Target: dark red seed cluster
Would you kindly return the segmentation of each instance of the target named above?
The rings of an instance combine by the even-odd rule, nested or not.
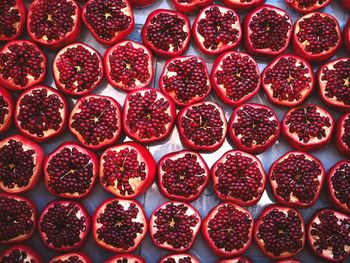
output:
[[[331,181],[335,196],[339,201],[340,203],[345,204],[350,210],[350,196],[349,192],[350,186],[350,167],[349,163],[344,163],[339,166],[331,178]]]
[[[297,3],[299,8],[302,9],[309,8],[315,5],[316,4],[321,5],[325,2],[327,1],[325,0],[298,0],[296,1]]]
[[[177,260],[176,260],[173,258],[168,258],[160,263],[193,263],[192,259],[189,257],[185,257],[187,256],[180,258]]]
[[[85,263],[77,256],[70,256],[68,259],[62,260],[61,259],[53,261],[52,263]]]
[[[21,21],[21,15],[19,11],[16,7],[16,0],[9,0],[5,1],[0,2],[0,36],[5,36],[6,38],[10,38],[17,34],[17,30],[19,29],[15,25]]]
[[[7,256],[3,256],[5,257],[1,258],[1,262],[6,263],[36,263],[36,261],[31,259],[29,261],[28,258],[29,256],[26,250],[14,249],[16,250],[11,251],[11,253]]]
[[[5,122],[5,118],[8,113],[9,115],[9,105],[8,103],[2,95],[0,95],[0,128]]]

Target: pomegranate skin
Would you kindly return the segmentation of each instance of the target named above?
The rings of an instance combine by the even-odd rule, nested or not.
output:
[[[344,142],[343,136],[347,137],[346,135],[350,132],[344,127],[346,122],[349,122],[350,114],[350,113],[346,113],[339,118],[337,125],[336,133],[335,135],[336,147],[337,149],[340,153],[348,158],[350,158],[350,149],[349,144],[348,146],[346,142]]]
[[[317,1],[310,6],[300,6],[299,4],[300,0],[285,0],[285,3],[290,7],[296,11],[300,13],[304,13],[304,14],[308,13],[324,8],[329,5],[332,1],[332,0]],[[304,5],[306,5],[305,2]]]
[[[10,92],[9,92],[4,88],[0,86],[0,99],[1,101],[1,97],[7,105],[5,108],[5,105],[1,105],[1,106],[0,110],[4,110],[6,108],[8,112],[3,115],[3,123],[0,123],[0,135],[4,134],[12,125],[13,121],[14,105],[14,101],[12,96]]]
[[[17,0],[15,1],[19,16],[20,16],[20,20],[17,23],[16,28],[16,32],[10,36],[9,37],[4,34],[0,34],[0,41],[9,41],[15,39],[17,39],[22,33],[25,26],[26,16],[26,8],[25,8],[23,0]],[[6,26],[1,24],[0,26]],[[6,18],[6,13],[5,16]],[[5,1],[4,2],[5,4]]]
[[[344,7],[348,10],[350,10],[350,1],[348,0],[340,0],[340,2],[342,5]]]
[[[57,256],[51,259],[49,263],[56,263],[58,262],[63,263],[61,262],[68,263],[72,261],[69,261],[76,258],[80,261],[74,261],[72,262],[85,263],[93,263],[89,257],[84,253],[80,252],[73,252]]]
[[[4,260],[5,259],[3,258],[9,256],[12,252],[16,251],[20,252],[17,254],[17,257],[13,260],[17,260],[19,261],[8,261],[10,262],[23,262],[23,260],[24,260],[21,254],[19,255],[18,254],[25,252],[27,258],[25,258],[25,260],[30,260],[25,262],[41,263],[45,263],[44,262],[40,254],[39,253],[28,246],[26,245],[19,244],[19,245],[12,246],[0,252],[0,262],[9,262]]]
[[[131,5],[136,8],[140,8],[140,9],[144,7],[146,7],[154,3],[156,1],[154,0],[130,0]]]
[[[350,54],[350,18],[348,18],[346,25],[343,32],[344,38],[344,44],[349,54]],[[348,1],[349,5],[349,8],[348,8],[350,11],[350,1]]]
[[[174,5],[176,10],[183,13],[193,13],[213,3],[213,0],[191,0],[191,2],[185,2],[187,1],[181,2],[180,1],[182,0],[172,0],[173,5]]]
[[[264,4],[266,0],[254,0],[250,1],[234,0],[223,0],[223,3],[227,6],[235,10],[244,11],[246,11],[257,7]]]

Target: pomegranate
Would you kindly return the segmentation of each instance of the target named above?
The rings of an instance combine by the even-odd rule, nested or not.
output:
[[[202,228],[202,234],[204,239],[213,252],[219,257],[233,257],[244,253],[250,245],[252,240],[253,226],[254,223],[253,218],[249,211],[233,203],[221,203],[211,210],[203,221]]]
[[[68,109],[68,105],[65,97],[56,90],[47,86],[39,85],[26,90],[20,94],[17,100],[15,108],[15,124],[20,133],[32,140],[36,142],[45,142],[58,136],[65,130],[67,121]]]
[[[158,262],[159,263],[200,263],[198,259],[197,259],[193,256],[189,254],[183,253],[179,254],[174,254],[162,257]]]
[[[151,239],[157,247],[177,252],[183,252],[188,250],[192,247],[200,228],[202,222],[201,217],[197,210],[187,203],[172,201],[168,202],[164,203],[154,210],[150,218],[150,225],[149,223]]]
[[[87,210],[81,203],[65,200],[54,200],[47,204],[41,213],[38,222],[39,233],[44,245],[50,249],[57,251],[70,251],[82,247],[85,243],[89,235],[90,227],[90,218]]]
[[[100,160],[100,182],[105,189],[116,196],[121,198],[132,199],[140,195],[148,189],[152,183],[153,183],[156,171],[156,164],[150,152],[142,145],[132,142],[127,142],[110,147],[102,153]]]
[[[226,259],[218,261],[217,263],[252,263],[252,261],[246,257],[242,256],[237,257],[232,259]]]
[[[291,259],[281,259],[283,260],[274,261],[274,263],[303,263],[295,259],[289,258]]]
[[[342,5],[344,7],[348,10],[350,10],[350,1],[348,0],[340,0],[340,2]]]
[[[245,11],[259,6],[264,4],[266,0],[223,0],[223,3],[227,6],[235,10]]]
[[[103,262],[106,263],[146,263],[146,261],[141,257],[131,254],[121,254],[114,256],[110,258]]]
[[[250,56],[244,53],[232,51],[228,51],[217,58],[214,63],[211,73],[211,81],[216,95],[225,103],[231,106],[237,107],[239,105],[247,101],[253,97],[258,93],[261,84],[260,77],[260,72],[256,61]]]
[[[293,40],[294,53],[313,63],[318,63],[329,60],[339,49],[342,41],[341,36],[341,31],[337,19],[330,14],[317,12],[313,12],[305,15],[297,20],[294,27]]]
[[[341,58],[329,62],[319,68],[318,73],[318,80],[320,96],[321,100],[328,106],[333,108],[339,111],[346,112],[350,111],[350,92],[348,92],[350,85],[350,58]]]
[[[154,53],[159,56],[164,57],[172,57],[180,55],[186,50],[189,44],[190,40],[190,22],[188,18],[183,14],[172,10],[162,9],[157,9],[149,14],[141,32],[142,42]]]
[[[46,75],[46,66],[47,60],[44,54],[33,42],[24,40],[14,40],[5,44],[0,51],[0,85],[3,85],[5,88],[16,91],[21,91],[27,89],[32,86],[43,82]]]
[[[265,57],[271,57],[276,56],[284,52],[288,47],[292,34],[292,21],[290,15],[283,10],[271,5],[261,5],[247,14],[244,20],[244,25],[245,39],[244,41],[245,47],[248,53],[253,55]]]
[[[37,210],[35,204],[30,200],[24,197],[17,195],[4,193],[0,193],[0,219],[1,217],[0,226],[0,244],[11,244],[25,241],[31,238],[34,232],[36,226],[36,222]]]
[[[344,28],[343,34],[344,38],[344,44],[349,54],[350,54],[350,18],[348,18],[346,25]],[[349,11],[350,9],[350,1],[348,1],[349,3]]]
[[[78,100],[75,105],[70,114],[69,121],[69,128],[71,132],[84,146],[94,150],[98,150],[114,143],[118,140],[122,132],[121,123],[121,112],[119,103],[111,97],[99,95],[86,95]]]
[[[267,96],[268,100],[277,105],[281,106],[292,107],[302,104],[312,91],[315,83],[315,79],[312,67],[306,60],[297,56],[290,54],[283,54],[274,59],[264,70],[262,74],[262,86]]]
[[[265,208],[260,215],[254,226],[254,239],[258,246],[265,256],[274,259],[282,259],[294,256],[300,252],[303,248],[305,243],[305,229],[303,217],[301,215],[297,210],[287,207],[272,205]]]
[[[159,80],[160,90],[169,95],[178,106],[185,106],[202,100],[208,96],[211,90],[209,75],[205,61],[201,58],[196,56],[190,55],[191,56],[177,57],[173,58],[167,61]]]
[[[212,181],[215,193],[221,200],[228,202],[232,202],[239,205],[246,206],[250,206],[256,204],[260,199],[265,189],[266,183],[266,175],[260,160],[256,157],[250,154],[237,150],[231,150],[222,155],[214,164],[211,169]]]
[[[51,259],[49,263],[92,263],[92,262],[89,257],[85,254],[81,252],[71,252],[73,253],[68,253],[63,255],[57,256]]]
[[[342,154],[347,157],[350,158],[350,113],[346,113],[340,117],[337,124],[336,135],[335,134],[336,146],[337,150]]]
[[[58,52],[53,62],[53,74],[56,86],[63,92],[68,95],[79,96],[85,95],[95,89],[100,83],[103,77],[103,68],[102,59],[99,53],[91,47],[82,43],[75,43],[65,47]]]
[[[313,12],[320,9],[324,8],[330,4],[332,0],[285,0],[286,4],[293,9],[298,12],[303,13],[308,13]]]
[[[9,0],[5,1],[2,1],[0,5],[0,41],[9,41],[18,38],[21,34],[23,30],[26,18],[26,10],[24,5],[23,0]]]
[[[296,107],[289,110],[284,117],[282,124],[282,133],[289,144],[295,149],[303,151],[309,151],[319,149],[328,144],[331,140],[334,128],[334,121],[332,115],[324,109],[319,106],[312,104],[308,104],[308,105]]]
[[[229,124],[229,135],[234,144],[239,149],[251,153],[258,154],[264,151],[273,145],[277,140],[280,134],[280,124],[278,118],[274,112],[270,107],[258,104],[244,104],[236,108],[235,108],[231,116]]]
[[[4,89],[4,88],[0,86],[0,134],[4,134],[12,125],[13,119],[14,103],[11,93]]]
[[[35,251],[29,247],[25,245],[17,245],[8,248],[0,252],[0,262],[7,263],[18,263],[16,262],[25,263],[44,263],[39,253]]]
[[[241,41],[242,37],[242,29],[239,15],[234,10],[230,8],[218,5],[211,5],[202,9],[200,13],[196,17],[193,23],[192,32],[195,42],[200,51],[208,55],[217,55],[227,50],[237,48]]]
[[[344,214],[338,212],[331,209],[322,209],[315,213],[313,217],[309,222],[307,232],[307,237],[309,245],[314,254],[324,260],[328,262],[342,262],[348,258],[350,254],[350,217]]]
[[[179,201],[188,202],[188,203],[198,199],[208,184],[209,180],[209,169],[205,161],[199,153],[186,150],[181,150],[183,151],[174,152],[164,155],[159,161],[157,165],[158,183],[158,189],[166,198]]]
[[[170,97],[156,89],[148,88],[135,91],[129,93],[125,100],[123,110],[123,128],[126,135],[132,139],[140,143],[150,143],[166,139],[170,134],[172,132],[176,115],[176,111],[175,106]]]
[[[350,214],[350,198],[349,194],[350,182],[350,160],[342,160],[335,164],[329,171],[327,177],[327,183],[329,196],[331,200],[335,207],[348,214]]]
[[[130,2],[132,6],[133,7],[143,9],[141,8],[146,7],[152,4],[155,0],[130,0]]]
[[[140,89],[149,86],[153,79],[154,74],[153,63],[153,57],[148,48],[141,44],[130,40],[125,40],[109,48],[104,55],[104,64],[107,80],[113,87],[127,92]]]
[[[185,147],[195,150],[212,152],[218,149],[224,142],[227,131],[227,123],[223,109],[217,104],[208,100],[207,102],[200,102],[189,105],[185,107],[178,113],[177,120],[177,126],[181,141]]]
[[[126,253],[134,251],[139,246],[146,234],[148,226],[146,215],[141,205],[136,200],[126,200],[115,198],[105,200],[95,211],[93,217],[93,232],[92,234],[95,241],[100,247],[115,253]]]
[[[276,200],[283,205],[298,208],[307,208],[312,206],[318,198],[325,178],[325,171],[321,162],[315,157],[304,152],[298,152],[294,151],[292,152],[288,152],[273,163],[270,168],[269,175],[269,180],[272,192]]]
[[[193,13],[200,10],[205,7],[212,4],[213,2],[213,0],[172,0],[173,5],[174,5],[176,10],[183,13]]]
[[[0,141],[0,189],[11,194],[27,192],[35,187],[39,181],[44,153],[40,146],[19,135],[13,135]]]

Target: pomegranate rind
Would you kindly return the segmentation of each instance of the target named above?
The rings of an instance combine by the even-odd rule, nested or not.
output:
[[[296,11],[300,13],[304,13],[304,14],[316,11],[317,10],[324,8],[330,4],[331,2],[331,0],[327,0],[320,4],[317,2],[313,4],[314,5],[306,8],[303,8],[299,7],[299,0],[285,0],[285,3],[290,7]]]
[[[140,9],[144,7],[146,7],[152,4],[155,0],[130,0],[131,5],[136,8],[140,8]]]
[[[213,0],[193,0],[190,2],[185,2],[181,3],[180,1],[176,0],[172,0],[173,5],[174,5],[176,10],[183,13],[192,13],[197,11],[213,3]]]
[[[264,4],[266,0],[253,0],[249,2],[250,1],[243,1],[243,2],[240,0],[222,0],[226,7],[227,6],[235,10],[244,11],[252,9]]]
[[[350,10],[350,1],[346,0],[340,0],[340,2],[342,5],[344,7],[348,10]]]
[[[350,54],[350,19],[348,19],[345,27],[343,32],[344,38],[344,44],[349,54]],[[350,11],[350,1],[348,1],[349,5],[349,8],[348,8]]]
[[[68,263],[68,259],[71,257],[78,257],[79,262],[86,263],[92,263],[91,259],[84,253],[80,252],[71,252],[66,254],[57,256],[53,258],[48,262],[50,263],[54,263],[60,260],[63,262],[67,261]]]
[[[349,158],[350,158],[350,150],[349,146],[346,145],[342,138],[345,132],[345,127],[344,129],[345,122],[349,117],[350,119],[350,113],[349,113],[342,115],[339,119],[337,125],[336,133],[335,137],[336,145],[337,150],[343,155]]]
[[[27,257],[26,261],[29,260],[28,262],[30,262],[32,260],[36,263],[44,263],[44,262],[39,253],[26,245],[19,244],[19,245],[12,246],[1,252],[0,257],[0,261],[2,261],[2,258],[11,254],[12,251],[16,250],[25,251],[27,255],[28,259]]]
[[[123,259],[127,259],[127,262],[134,263],[132,262],[139,263],[146,263],[146,262],[142,257],[134,255],[135,254],[121,254],[114,256],[110,258],[103,262],[106,263],[113,263],[124,262]]]
[[[230,259],[226,259],[217,261],[217,263],[242,263],[240,262],[245,263],[252,263],[252,261],[246,257],[242,256],[241,256],[239,257],[238,257]]]
[[[295,259],[282,259],[284,260],[280,260],[273,262],[276,263],[301,263],[301,262]]]
[[[0,86],[0,97],[1,97],[6,101],[8,105],[7,110],[8,108],[8,113],[5,114],[3,123],[0,123],[0,134],[4,134],[12,125],[13,121],[14,103],[14,101],[10,92],[7,91],[7,90]]]
[[[26,9],[24,5],[23,0],[16,0],[16,9],[18,10],[20,18],[20,20],[16,25],[16,30],[17,28],[16,34],[9,38],[3,35],[0,35],[0,41],[10,41],[18,38],[22,33],[25,25],[26,17]]]
[[[180,263],[180,259],[189,257],[191,259],[191,263],[200,263],[200,261],[198,259],[191,255],[186,253],[180,253],[176,254],[173,254],[165,256],[160,259],[159,259],[158,263],[163,263],[167,260],[170,259],[174,259],[175,261],[175,263]]]

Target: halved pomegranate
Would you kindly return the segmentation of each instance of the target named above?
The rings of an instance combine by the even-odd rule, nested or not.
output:
[[[313,12],[305,15],[297,20],[294,27],[293,40],[294,53],[313,63],[318,63],[329,60],[339,49],[342,41],[340,28],[337,19],[330,14],[317,12]]]
[[[159,83],[160,90],[161,90],[172,98],[176,105],[181,106],[185,106],[202,100],[208,96],[211,90],[211,86],[207,67],[205,62],[201,57],[191,55],[190,56],[176,57],[168,60],[160,76]]]
[[[307,61],[297,56],[290,54],[283,54],[273,60],[270,64],[266,66],[262,73],[262,86],[269,100],[276,105],[290,107],[302,104],[312,91],[315,83],[315,79],[312,67]]]
[[[265,256],[274,259],[282,259],[294,256],[300,252],[303,248],[305,243],[305,229],[303,217],[301,215],[297,210],[287,207],[274,205],[270,205],[263,210],[254,226],[254,238],[256,243]]]
[[[153,182],[156,174],[156,164],[150,152],[143,146],[134,142],[124,142],[124,143],[113,146],[105,150],[100,157],[100,182],[105,189],[116,196],[122,198],[131,199],[135,198],[145,192]]]
[[[65,47],[58,52],[53,62],[53,74],[56,86],[64,93],[70,95],[82,96],[94,90],[100,83],[103,77],[103,68],[102,59],[99,53],[94,48],[82,43],[75,43]]]
[[[235,107],[247,101],[253,97],[258,93],[261,84],[259,68],[255,60],[250,56],[244,53],[232,51],[228,51],[217,58],[214,63],[211,73],[211,80],[214,91],[219,98],[225,103]]]
[[[197,259],[193,256],[189,254],[185,253],[180,253],[182,254],[174,254],[162,257],[158,262],[159,263],[200,263],[198,259]]]
[[[195,42],[200,51],[208,55],[217,55],[227,50],[237,48],[241,41],[242,37],[242,29],[239,15],[234,10],[230,8],[218,5],[211,5],[202,9],[200,13],[196,17],[193,23],[192,32]]]
[[[344,28],[343,34],[344,38],[344,44],[349,54],[350,52],[350,18],[348,18],[346,25]],[[350,1],[348,1],[349,5],[349,11],[350,9]]]
[[[131,254],[121,254],[114,256],[110,258],[103,262],[106,263],[146,263],[146,261],[141,257]]]
[[[12,126],[14,109],[14,102],[11,93],[7,91],[7,90],[0,86],[0,134],[3,134]]]
[[[337,150],[342,154],[347,157],[350,158],[350,113],[346,113],[340,117],[337,124],[336,135],[335,134],[336,146]]]
[[[93,217],[93,223],[92,234],[95,241],[100,247],[115,253],[128,253],[134,251],[139,246],[146,234],[148,226],[147,218],[141,204],[134,200],[125,200],[116,198],[112,198],[104,201],[95,211]]]
[[[172,57],[181,55],[187,48],[189,44],[190,40],[190,22],[188,18],[183,14],[172,10],[162,9],[157,9],[149,14],[141,32],[142,42],[155,54],[162,57]]]
[[[289,144],[295,149],[303,151],[309,151],[319,149],[328,144],[331,140],[334,128],[334,121],[332,115],[324,109],[314,104],[310,104],[290,109],[286,114],[282,122],[282,133]]]
[[[191,202],[199,198],[199,197],[205,189],[209,181],[209,169],[205,161],[199,153],[186,150],[181,150],[183,151],[174,152],[164,155],[159,161],[157,165],[158,183],[158,189],[168,199],[186,202]]]
[[[224,142],[227,131],[227,123],[223,109],[217,104],[208,100],[207,102],[199,102],[185,107],[178,113],[177,120],[177,127],[181,141],[184,146],[194,150],[211,152],[217,150]]]
[[[213,0],[172,0],[173,5],[174,5],[176,10],[183,13],[193,13],[200,10],[205,7],[212,4],[213,2]]]
[[[252,261],[246,257],[242,256],[241,256],[234,258],[230,259],[226,259],[218,261],[217,263],[252,263]]]
[[[301,261],[291,258],[289,259],[284,259],[276,261],[273,262],[275,263],[302,263]]]
[[[239,255],[244,253],[249,247],[252,240],[253,226],[254,222],[251,213],[247,210],[233,203],[221,203],[212,209],[207,215],[202,224],[202,234],[204,239],[216,256],[225,258]]]
[[[315,157],[304,152],[299,152],[293,151],[287,153],[278,159],[271,165],[269,173],[269,180],[272,192],[277,201],[283,205],[298,208],[307,208],[312,206],[317,200],[323,185],[325,178],[325,170],[321,162]]]
[[[176,116],[176,109],[174,104],[170,97],[156,89],[150,88],[134,91],[129,93],[125,100],[123,110],[123,126],[125,134],[132,139],[140,143],[150,143],[166,139],[170,134],[172,132]]]
[[[32,140],[36,142],[45,142],[58,136],[66,129],[68,110],[68,105],[65,97],[56,90],[47,86],[39,85],[26,90],[20,94],[20,95],[17,99],[15,109],[15,124],[20,133]]]
[[[134,27],[134,20],[133,11],[131,6],[128,0],[90,0],[85,3],[82,12],[82,19],[84,23],[89,30],[93,37],[99,42],[103,44],[110,45],[114,44],[119,41],[127,37],[132,31]]]
[[[235,10],[243,11],[251,9],[259,6],[264,4],[266,0],[223,0],[223,3],[227,6]]]
[[[39,181],[44,153],[39,145],[19,135],[13,135],[0,141],[0,189],[11,194],[27,192],[35,187]]]
[[[342,5],[344,7],[348,10],[350,10],[350,1],[348,0],[340,0],[340,2]]]
[[[332,0],[285,0],[286,4],[296,11],[302,13],[308,13],[313,12],[320,9],[324,8],[332,2]]]
[[[81,98],[77,101],[70,114],[69,121],[69,128],[72,134],[85,146],[94,150],[98,150],[114,143],[118,140],[122,132],[121,121],[121,112],[119,103],[111,97],[99,95],[88,95]]]
[[[244,206],[250,206],[256,204],[260,199],[265,189],[266,183],[266,175],[262,164],[258,158],[250,154],[237,150],[230,150],[220,157],[214,164],[211,169],[212,183],[213,183],[214,191],[218,198],[224,201],[233,203]]]
[[[284,52],[288,47],[292,34],[292,21],[290,15],[282,9],[269,5],[261,5],[247,14],[244,20],[244,25],[245,39],[244,43],[246,49],[249,54],[270,58],[278,55]]]
[[[108,49],[105,53],[104,58],[104,64],[107,81],[114,87],[121,90],[128,91],[126,92],[137,90],[149,86],[153,79],[154,74],[153,63],[153,57],[150,51],[146,46],[130,40],[126,40],[116,44]]]
[[[40,83],[44,81],[46,74],[46,66],[47,60],[45,55],[33,42],[24,40],[14,40],[5,44],[0,51],[0,84],[6,88],[15,91],[21,91],[27,89],[32,86]]]
[[[186,203],[173,201],[164,203],[154,210],[150,218],[150,225],[149,223],[151,239],[157,247],[177,252],[183,252],[189,250],[192,246],[200,229],[201,224],[202,222],[201,217],[198,211],[190,205]]]
[[[350,58],[340,58],[329,62],[319,68],[318,73],[318,80],[320,97],[323,102],[328,106],[333,108],[339,111],[346,112],[350,111]]]
[[[0,244],[10,244],[22,242],[30,239],[34,232],[36,227],[36,222],[37,210],[35,204],[30,200],[24,197],[17,195],[4,193],[0,193],[0,219],[1,217],[0,226]]]
[[[9,41],[18,38],[21,34],[23,30],[25,24],[26,16],[26,10],[24,5],[23,0],[9,0],[0,2],[0,15],[1,19],[0,24],[0,41]]]
[[[265,151],[275,143],[279,137],[280,133],[280,124],[278,118],[273,110],[268,106],[257,104],[244,104],[234,109],[229,122],[229,135],[234,144],[239,149],[251,153],[258,154]]]
[[[28,263],[44,263],[44,262],[39,253],[36,251],[25,245],[17,245],[8,248],[0,252],[0,262],[7,263],[15,263],[19,262]]]
[[[130,2],[132,6],[133,7],[138,8],[142,9],[140,8],[146,7],[152,4],[155,0],[130,0]]]
[[[73,253],[69,253],[62,255],[57,256],[51,259],[49,263],[92,263],[91,259],[85,254],[81,252],[71,252]]]
[[[346,215],[331,209],[322,209],[315,213],[313,217],[309,222],[307,232],[307,236],[309,245],[314,254],[320,258],[328,262],[341,262],[346,261],[350,254],[350,217]]]

